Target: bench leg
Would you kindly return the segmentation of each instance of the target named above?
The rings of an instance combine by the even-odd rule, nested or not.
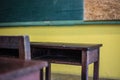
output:
[[[46,68],[45,75],[45,79],[47,80],[51,80],[51,63],[48,63],[48,66]]]

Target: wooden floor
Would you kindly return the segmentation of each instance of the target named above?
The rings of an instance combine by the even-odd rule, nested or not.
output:
[[[81,76],[75,75],[63,74],[58,74],[52,73],[51,77],[52,79],[50,80],[81,80],[80,77]],[[117,79],[109,79],[101,78],[98,80],[119,80]],[[89,80],[94,80],[91,78],[89,78]]]

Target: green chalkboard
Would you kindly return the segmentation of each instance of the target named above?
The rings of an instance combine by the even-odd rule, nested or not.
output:
[[[49,21],[58,21],[75,20],[83,20],[83,0],[1,0],[0,3],[0,25],[1,23],[5,25],[6,24],[15,24],[13,23],[18,24],[27,24],[32,22],[33,24],[37,22],[38,23],[43,21],[43,23],[46,22],[44,23],[49,23]]]
[[[84,24],[96,24],[94,23],[101,24],[107,23],[109,22],[84,22],[83,19],[84,12],[83,7],[83,0],[0,0],[0,25],[1,27],[6,26],[19,26],[26,25],[24,26],[37,25],[67,25]],[[118,24],[120,23],[120,21],[112,21],[108,23]]]

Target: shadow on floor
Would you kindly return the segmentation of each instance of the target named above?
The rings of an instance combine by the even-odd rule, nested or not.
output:
[[[80,79],[81,77],[77,75],[62,74],[54,73],[53,74],[52,72],[51,79],[52,80],[82,80]],[[98,80],[118,80],[116,79],[109,79],[101,78]],[[89,77],[89,79],[87,80],[92,80],[94,79]]]

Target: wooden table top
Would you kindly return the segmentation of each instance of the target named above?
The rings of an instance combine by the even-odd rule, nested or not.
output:
[[[58,42],[31,42],[30,45],[31,43],[31,47],[36,47],[41,48],[39,47],[46,48],[52,48],[50,49],[54,48],[58,49],[56,48],[61,49],[75,49],[80,50],[78,49],[82,50],[85,49],[83,50],[87,50],[101,47],[103,45],[101,44],[95,44],[81,43],[64,43],[60,42],[62,43]]]
[[[42,68],[47,66],[48,65],[47,62],[43,61],[38,61],[40,62],[36,61],[28,61],[17,59],[10,58],[6,58],[0,57],[0,80],[11,80],[15,78],[13,77],[19,77],[26,74],[39,70]]]

